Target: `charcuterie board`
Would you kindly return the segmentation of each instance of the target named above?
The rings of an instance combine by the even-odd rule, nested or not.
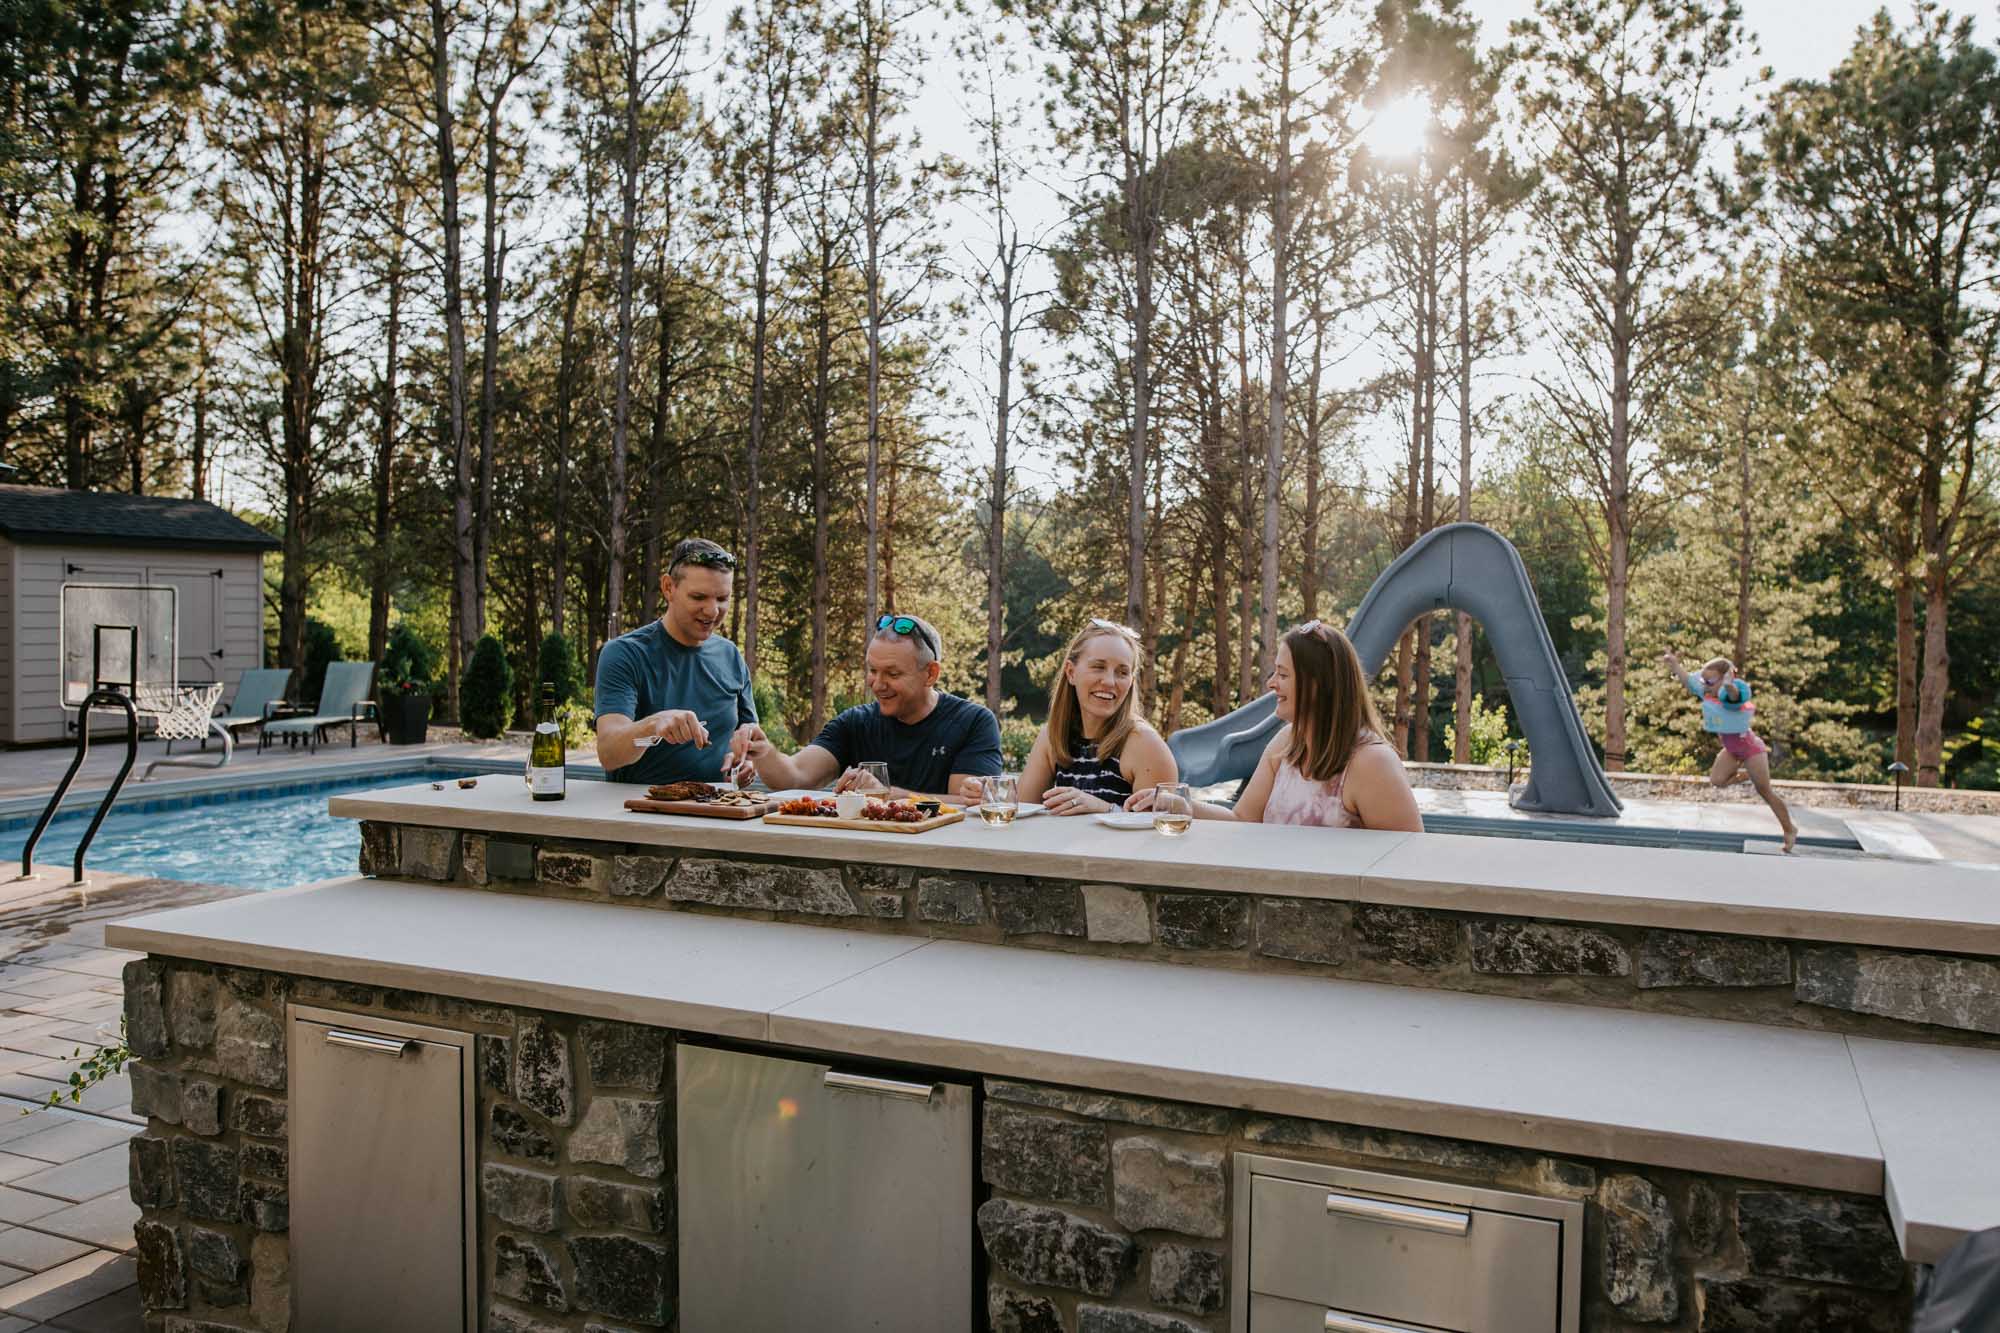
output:
[[[764,823],[796,827],[840,829],[877,832],[921,833],[960,822],[965,818],[965,811],[955,807],[945,807],[937,814],[920,820],[908,822],[862,818],[842,818],[834,816],[779,814],[775,808],[764,816]]]
[[[775,803],[769,799],[746,800],[731,787],[724,785],[713,788],[722,799],[707,800],[691,799],[659,799],[650,795],[628,799],[624,803],[625,809],[637,812],[742,820],[757,818],[773,808]],[[662,791],[671,790],[666,788],[655,788]]]
[[[722,805],[711,802],[687,801],[656,801],[645,798],[633,798],[624,802],[625,809],[635,812],[682,815],[739,820],[753,819],[765,814],[771,807],[767,802],[753,805]]]

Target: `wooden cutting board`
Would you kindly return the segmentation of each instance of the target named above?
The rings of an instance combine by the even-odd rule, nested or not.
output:
[[[921,833],[962,821],[966,813],[961,809],[930,817],[921,821],[905,823],[860,818],[848,819],[829,817],[769,813],[764,816],[765,823],[810,828],[831,828],[878,832]]]
[[[625,800],[624,806],[627,810],[646,813],[685,815],[736,820],[747,820],[761,816],[774,807],[768,802],[740,805],[684,800],[661,801],[643,797]]]

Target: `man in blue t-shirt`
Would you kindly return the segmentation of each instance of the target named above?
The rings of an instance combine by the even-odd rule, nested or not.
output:
[[[986,707],[935,688],[941,673],[941,642],[935,629],[922,619],[892,614],[881,616],[866,649],[866,679],[874,702],[848,709],[829,721],[812,743],[791,756],[781,754],[760,728],[752,727],[745,751],[761,777],[774,788],[865,788],[869,782],[854,766],[867,761],[884,761],[889,767],[890,795],[931,794],[973,800],[978,777],[1000,774],[1003,765],[997,721]]]
[[[749,670],[739,649],[715,632],[726,616],[733,587],[734,557],[714,542],[690,538],[675,546],[660,582],[664,610],[660,618],[604,644],[598,660],[595,694],[598,760],[611,781],[655,784],[688,779],[716,782],[733,777],[757,722]]]

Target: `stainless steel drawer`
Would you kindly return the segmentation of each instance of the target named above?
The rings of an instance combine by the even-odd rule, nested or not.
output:
[[[1250,1298],[1251,1325],[1261,1333],[1447,1333],[1451,1332],[1398,1321],[1386,1321],[1337,1310],[1315,1303],[1293,1301],[1271,1296],[1253,1293]]]
[[[465,1033],[295,1005],[289,1007],[288,1054],[290,1084],[289,1231],[294,1328],[306,1333],[376,1333],[388,1329],[460,1330],[475,1327],[476,1283],[472,1181],[472,1037]]]
[[[1560,1228],[1557,1223],[1478,1209],[1373,1197],[1311,1183],[1258,1177],[1252,1187],[1251,1291],[1455,1330],[1555,1329],[1557,1294],[1550,1277],[1557,1271]]]
[[[1398,1333],[1402,1329],[1446,1333],[1575,1333],[1578,1324],[1583,1210],[1577,1203],[1239,1153],[1236,1164],[1234,1330],[1252,1333]]]

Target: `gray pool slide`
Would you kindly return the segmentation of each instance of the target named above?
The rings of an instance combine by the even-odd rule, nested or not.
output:
[[[1589,742],[1520,555],[1504,537],[1481,524],[1459,523],[1436,529],[1411,546],[1378,577],[1346,630],[1371,678],[1380,670],[1399,637],[1417,615],[1436,610],[1464,611],[1480,622],[1492,644],[1533,760],[1528,780],[1512,805],[1526,811],[1612,817],[1622,810]],[[1184,780],[1199,786],[1246,779],[1279,723],[1274,714],[1275,698],[1268,693],[1210,723],[1176,732],[1169,740]]]

